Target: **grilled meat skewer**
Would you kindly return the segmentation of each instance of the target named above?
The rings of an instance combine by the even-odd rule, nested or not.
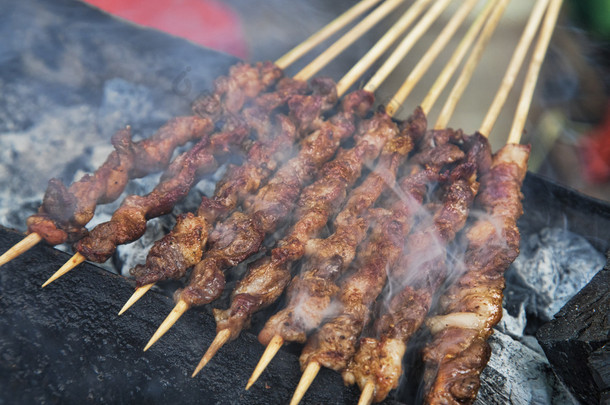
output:
[[[490,171],[481,179],[482,187],[477,199],[478,206],[486,212],[467,229],[463,238],[467,245],[464,262],[465,273],[458,278],[440,298],[438,315],[425,320],[434,338],[425,348],[423,354],[426,365],[424,376],[426,391],[425,402],[429,404],[461,404],[473,402],[480,386],[479,376],[490,356],[490,349],[486,340],[491,335],[493,326],[500,320],[502,313],[502,291],[504,287],[504,272],[519,254],[519,233],[516,222],[522,213],[520,189],[526,172],[530,146],[507,144],[494,155]]]
[[[371,337],[361,339],[359,348],[343,374],[346,383],[357,383],[363,392],[368,384],[373,385],[373,398],[375,402],[380,402],[387,396],[390,390],[397,387],[402,373],[402,357],[410,338],[420,327],[431,305],[436,291],[446,277],[446,245],[454,239],[456,234],[464,225],[467,219],[470,206],[478,189],[474,173],[469,174],[475,167],[480,174],[487,173],[491,160],[490,147],[487,140],[479,134],[466,138],[468,153],[466,163],[453,170],[449,180],[447,193],[444,197],[443,205],[434,215],[432,226],[423,227],[409,236],[405,249],[406,253],[399,265],[394,267],[390,273],[388,282],[392,291],[398,291],[393,297],[389,297],[389,303],[377,316]]]

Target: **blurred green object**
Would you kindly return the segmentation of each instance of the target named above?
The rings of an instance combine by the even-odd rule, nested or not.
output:
[[[602,39],[610,39],[610,0],[570,0],[569,3],[571,13],[575,20],[583,26],[583,28]]]

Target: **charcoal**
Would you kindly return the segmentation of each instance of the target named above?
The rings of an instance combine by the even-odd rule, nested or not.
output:
[[[287,402],[301,376],[297,356],[282,349],[257,383],[248,392],[243,389],[264,348],[252,333],[244,333],[235,341],[228,344],[196,378],[190,378],[191,373],[215,334],[214,320],[209,314],[195,309],[186,313],[164,337],[145,353],[142,349],[156,328],[173,307],[171,299],[154,291],[150,292],[128,312],[118,318],[117,311],[133,291],[133,286],[124,278],[88,264],[83,265],[43,289],[39,286],[70,256],[55,249],[39,244],[26,254],[3,266],[0,275],[0,377],[0,403],[75,404],[90,403],[205,404],[278,404]],[[323,369],[302,402],[312,404],[352,404],[357,402],[359,391],[354,387],[344,387],[340,375],[332,371]],[[6,250],[23,236],[0,226],[0,250]],[[384,404],[399,404],[389,398]]]
[[[536,336],[556,374],[570,389],[579,400],[588,404],[610,404],[610,256],[606,267],[595,275],[592,280],[557,313],[552,321],[542,326],[538,331]]]
[[[488,341],[492,349],[492,354],[489,362],[481,377],[481,387],[475,405],[524,405],[537,404],[570,405],[575,403],[572,397],[557,379],[544,355],[533,350],[517,340],[496,330]]]
[[[604,256],[593,247],[584,237],[564,229],[547,227],[522,239],[520,254],[506,274],[508,285],[505,291],[506,300],[505,304],[513,313],[517,313],[516,309],[523,302],[527,314],[534,316],[546,322],[552,319],[554,314],[592,278],[603,266],[605,262]]]

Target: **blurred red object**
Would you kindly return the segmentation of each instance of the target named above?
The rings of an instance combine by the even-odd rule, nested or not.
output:
[[[610,106],[609,104],[603,122],[597,127],[582,138],[580,142],[583,165],[584,165],[584,173],[587,180],[593,183],[602,183],[610,181]]]
[[[107,12],[141,25],[154,28],[189,40],[204,46],[243,58],[247,58],[247,48],[240,20],[236,13],[228,6],[219,1],[211,0],[85,0],[86,2]]]

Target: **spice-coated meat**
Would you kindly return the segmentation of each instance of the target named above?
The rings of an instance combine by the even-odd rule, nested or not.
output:
[[[490,356],[490,350],[486,340],[492,332],[492,327],[500,320],[502,313],[502,291],[504,287],[503,273],[519,253],[519,233],[516,222],[522,212],[520,189],[526,172],[530,146],[508,144],[495,154],[490,170],[481,180],[482,187],[477,200],[478,207],[485,212],[465,232],[463,236],[466,248],[464,255],[464,274],[458,277],[440,299],[438,314],[425,322],[434,337],[426,347],[423,354],[426,365],[424,376],[426,391],[425,402],[431,404],[461,404],[473,402],[480,386],[479,376]]]
[[[214,101],[207,108],[214,113],[204,113],[206,109],[195,103],[193,110],[201,112],[200,116],[180,117],[172,119],[151,137],[138,142],[132,142],[130,127],[119,131],[112,137],[112,143],[115,149],[108,157],[102,166],[92,175],[86,175],[78,181],[67,187],[57,179],[51,179],[38,213],[27,219],[28,232],[40,234],[48,243],[55,245],[69,241],[75,241],[86,235],[85,225],[93,218],[96,204],[113,202],[123,191],[129,179],[142,177],[167,167],[175,148],[192,140],[197,140],[207,136],[213,131],[216,121],[222,116],[223,110],[220,101],[238,99],[243,101],[248,97],[253,97],[267,87],[275,83],[282,75],[282,70],[269,61],[255,65],[238,64],[231,68],[229,77],[219,78],[213,96],[203,98]],[[237,103],[231,103],[233,111],[237,109]],[[204,105],[211,102],[202,100]]]
[[[390,291],[397,291],[376,317],[376,321],[371,335],[377,338],[362,338],[359,349],[343,376],[346,382],[359,384],[362,390],[368,381],[374,382],[374,400],[378,402],[384,399],[391,389],[397,388],[402,372],[402,358],[410,338],[421,326],[430,308],[435,293],[446,277],[446,259],[447,244],[454,239],[456,234],[465,224],[469,214],[469,210],[480,185],[476,182],[476,170],[480,168],[482,174],[488,170],[491,157],[489,143],[483,136],[477,134],[464,141],[467,152],[466,161],[452,170],[447,179],[441,203],[435,206],[435,212],[429,224],[426,218],[408,238],[405,248],[405,254],[398,265],[391,269],[388,281]]]

